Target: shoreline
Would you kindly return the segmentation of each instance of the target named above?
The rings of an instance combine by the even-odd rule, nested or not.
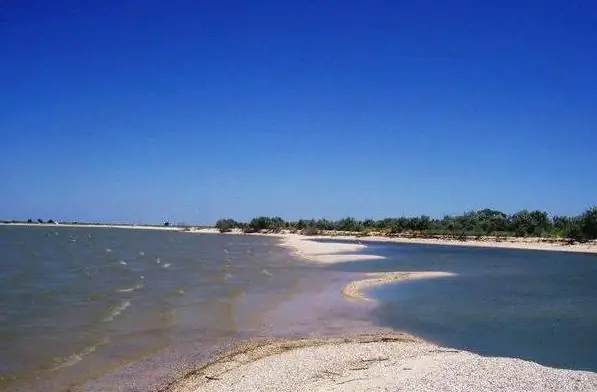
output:
[[[407,244],[465,247],[544,251],[571,252],[576,253],[597,254],[597,241],[595,240],[584,243],[568,244],[565,239],[558,238],[528,237],[504,237],[498,240],[494,237],[482,237],[478,238],[468,237],[463,240],[443,237],[427,238],[420,238],[408,236],[384,236],[380,235],[362,236],[353,233],[331,232],[310,236],[284,231],[280,233],[244,233],[237,228],[227,233],[221,233],[217,228],[208,228],[165,226],[109,224],[85,224],[61,223],[55,224],[41,223],[28,223],[22,222],[14,223],[0,222],[0,226],[35,227],[105,228],[174,231],[197,234],[240,235],[265,236],[279,238],[295,238],[323,240],[336,240],[363,243]],[[353,255],[350,261],[367,260],[372,258],[364,258],[360,255]],[[330,261],[336,259],[332,257]]]
[[[311,390],[324,391],[376,391],[383,390],[440,391],[473,390],[496,391],[558,391],[562,390],[593,391],[597,388],[597,373],[546,367],[533,362],[514,358],[488,357],[465,351],[438,346],[404,334],[379,334],[347,337],[339,339],[264,340],[243,342],[227,352],[221,354],[216,360],[180,377],[159,392],[252,392]]]
[[[288,249],[298,256],[308,261],[318,264],[329,264],[356,261],[381,260],[386,258],[378,255],[358,254],[350,254],[353,252],[366,249],[368,245],[360,244],[353,244],[330,242],[323,243],[304,238],[289,235],[282,238],[280,245]],[[452,272],[438,271],[392,271],[390,272],[382,272],[360,273],[361,279],[354,280],[344,285],[341,290],[342,296],[352,299],[375,302],[375,300],[365,295],[364,290],[374,287],[401,281],[450,277],[458,275]]]
[[[406,244],[487,248],[523,250],[569,252],[578,253],[597,254],[597,241],[591,241],[584,243],[567,244],[566,240],[557,238],[527,237],[508,237],[498,240],[493,237],[483,237],[476,239],[469,237],[464,240],[460,240],[448,238],[419,238],[403,236],[394,236],[390,237],[377,235],[371,236],[359,236],[355,234],[349,234],[334,232],[310,236],[284,231],[280,233],[244,233],[237,229],[227,233],[220,233],[216,228],[208,228],[186,231],[190,233],[202,234],[237,235],[255,235],[289,239],[297,238],[307,240],[334,240],[352,242],[359,244],[373,243],[396,244]]]
[[[597,389],[597,373],[553,368],[522,359],[483,356],[470,352],[439,346],[410,335],[399,333],[380,333],[339,338],[283,339],[257,339],[245,341],[222,353],[214,360],[190,372],[180,376],[160,392],[251,392],[311,390],[330,391],[421,390],[454,390],[458,389],[516,391],[556,391],[571,388],[576,391],[592,391]],[[321,238],[286,234],[281,235],[269,234],[280,240],[279,244],[308,262],[323,265],[359,259],[364,261],[385,258],[377,255],[353,254],[367,248],[367,243],[316,242],[312,240]],[[347,283],[342,289],[342,294],[350,298],[370,300],[361,293],[366,288],[403,280],[449,277],[456,275],[448,272],[408,272],[356,273],[366,278]]]

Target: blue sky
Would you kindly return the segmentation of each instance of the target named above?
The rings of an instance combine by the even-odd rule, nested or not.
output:
[[[524,208],[538,208],[557,214],[575,214],[597,202],[597,7],[593,1],[345,1],[278,2],[110,1],[7,1],[0,5],[0,219],[52,218],[62,220],[211,223],[221,216],[246,219],[256,215],[278,215],[286,218],[355,216],[360,218],[427,214],[436,216],[487,207],[511,212]]]

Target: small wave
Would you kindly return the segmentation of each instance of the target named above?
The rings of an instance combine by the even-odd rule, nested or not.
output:
[[[143,287],[143,285],[139,284],[132,287],[123,289],[117,290],[117,292],[125,293],[132,292],[139,289]]]
[[[138,256],[143,256],[146,254],[142,251],[141,251],[137,253],[140,255]]]
[[[127,262],[121,260],[118,262],[122,265],[127,265]]]
[[[81,351],[64,358],[56,358],[54,361],[56,365],[49,370],[56,371],[68,367],[72,366],[79,362],[83,360],[84,357],[96,351],[98,347],[99,347],[108,343],[108,339],[106,337],[96,344],[88,346]]]
[[[165,264],[161,267],[164,268],[168,268],[172,265],[169,263]]]
[[[261,272],[265,275],[269,276],[273,276],[273,274],[266,269],[264,267]]]
[[[112,251],[112,249],[108,248],[106,248],[105,251],[107,253],[111,253]]]
[[[108,316],[103,319],[104,322],[109,322],[114,320],[114,318],[118,316],[131,305],[130,301],[124,301],[119,304],[119,305],[112,309],[108,315]]]
[[[229,273],[228,273],[224,275],[224,280],[227,280],[233,277],[233,275]]]
[[[159,257],[155,259],[156,263],[159,264],[161,263],[161,259]]]

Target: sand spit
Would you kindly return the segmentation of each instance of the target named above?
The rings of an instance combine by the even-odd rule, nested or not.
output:
[[[353,254],[356,252],[365,249],[366,245],[351,243],[321,242],[314,241],[305,236],[287,234],[279,237],[282,239],[281,245],[292,250],[297,255],[307,260],[325,264],[343,262],[384,259],[384,256],[363,254]]]
[[[354,252],[366,249],[367,245],[354,243],[320,242],[313,241],[299,236],[284,236],[281,245],[291,249],[294,253],[303,258],[311,261],[324,264],[355,261],[362,261],[380,259],[385,259],[381,256],[362,254],[351,254],[348,252]],[[350,298],[370,301],[374,300],[363,295],[363,290],[373,287],[398,281],[447,277],[455,276],[456,274],[448,272],[436,271],[426,271],[424,272],[388,272],[370,273],[366,274],[364,279],[354,281],[344,286],[342,290],[343,295]]]
[[[185,376],[165,389],[164,392],[226,392],[342,391],[411,391],[416,392],[455,391],[525,391],[597,391],[597,373],[549,368],[532,362],[517,359],[484,357],[469,352],[445,348],[418,340],[407,335],[395,334],[390,335],[371,335],[330,340],[265,341],[245,343],[211,363]]]
[[[364,297],[363,290],[377,286],[387,284],[398,281],[435,278],[448,277],[457,276],[454,273],[438,271],[431,271],[427,272],[393,272],[367,273],[368,279],[360,280],[352,282],[344,286],[341,293],[347,297],[361,300],[372,301],[372,299],[365,296]]]

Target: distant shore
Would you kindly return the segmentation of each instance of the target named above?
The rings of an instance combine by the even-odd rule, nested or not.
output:
[[[364,236],[354,233],[327,231],[311,236],[294,233],[284,230],[278,233],[261,232],[247,234],[238,229],[234,229],[224,235],[258,235],[282,238],[331,239],[353,243],[380,243],[413,244],[470,247],[511,249],[588,253],[597,254],[597,240],[580,243],[570,243],[565,239],[561,238],[533,237],[496,237],[492,236],[468,237],[457,239],[448,236],[418,237],[410,235],[400,235],[388,236],[372,234],[368,236]],[[101,228],[176,231],[203,234],[221,234],[219,230],[215,228],[154,225],[98,224],[58,223],[25,223],[21,222],[15,223],[0,222],[0,226],[49,227]],[[345,261],[363,260],[362,255],[350,255]]]
[[[13,226],[36,227],[48,227],[57,228],[61,227],[84,228],[109,228],[128,229],[151,230],[178,231],[184,230],[180,227],[173,226],[145,225],[138,225],[130,224],[132,225],[120,224],[101,224],[69,223],[32,223],[18,222],[14,223],[10,222],[0,222],[0,226]]]
[[[387,236],[377,235],[363,236],[353,233],[348,233],[328,231],[318,235],[309,236],[283,231],[279,233],[257,233],[245,234],[237,228],[225,235],[262,235],[283,238],[299,238],[311,240],[334,240],[365,244],[370,243],[386,243],[431,245],[492,248],[548,251],[587,253],[597,254],[597,241],[590,241],[583,243],[575,243],[569,244],[566,239],[558,238],[526,237],[466,237],[462,239],[456,239],[445,236],[439,236],[424,238],[412,236]],[[189,232],[208,234],[219,234],[218,229],[213,228],[194,229]],[[350,255],[354,258],[360,259],[362,255]]]

